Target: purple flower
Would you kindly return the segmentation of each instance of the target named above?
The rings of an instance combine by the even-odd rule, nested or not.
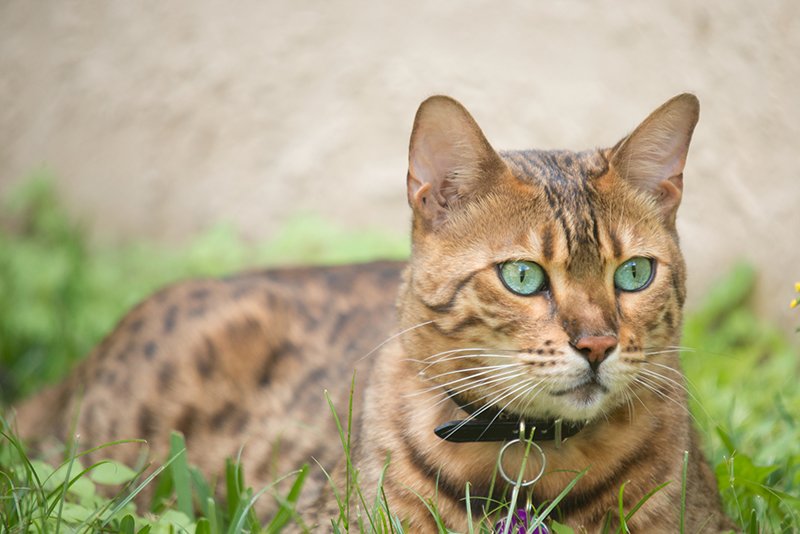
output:
[[[528,530],[529,524],[535,521],[534,517],[529,518],[526,509],[519,508],[515,511],[510,520],[507,532],[506,529],[506,520],[502,519],[497,522],[494,527],[495,534],[501,534],[505,532],[509,534],[549,534],[549,530],[545,525],[541,524],[529,532]]]

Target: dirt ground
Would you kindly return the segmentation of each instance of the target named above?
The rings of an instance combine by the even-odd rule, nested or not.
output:
[[[225,220],[249,238],[268,238],[293,214],[313,212],[346,227],[371,226],[395,233],[406,233],[409,218],[404,190],[408,134],[417,104],[431,93],[447,93],[461,100],[473,113],[496,148],[581,148],[614,143],[664,100],[681,91],[695,91],[703,106],[686,173],[686,194],[679,220],[690,271],[690,297],[696,298],[738,258],[748,259],[761,269],[759,302],[764,313],[789,328],[800,321],[788,308],[793,282],[800,280],[800,164],[800,3],[794,0],[728,0],[503,2],[466,0],[456,2],[258,1],[38,2],[7,0],[0,3],[0,197],[37,168],[52,171],[71,210],[91,227],[97,239],[116,241],[136,236],[176,242]]]

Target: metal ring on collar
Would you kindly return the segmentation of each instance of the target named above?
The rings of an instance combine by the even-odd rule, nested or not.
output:
[[[498,467],[500,474],[506,482],[513,485],[517,485],[517,480],[508,476],[503,467],[503,457],[510,446],[519,443],[526,444],[525,435],[525,426],[524,421],[520,421],[520,425],[519,438],[510,441],[502,447],[498,456]],[[531,440],[530,445],[538,451],[541,457],[541,467],[537,475],[533,478],[529,480],[523,480],[519,483],[521,487],[527,487],[532,485],[538,481],[543,475],[546,465],[546,457],[541,447],[536,443]]]

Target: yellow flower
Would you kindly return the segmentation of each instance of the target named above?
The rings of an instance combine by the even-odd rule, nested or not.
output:
[[[796,292],[800,292],[800,282],[796,282],[794,287]]]
[[[790,308],[794,308],[798,306],[798,304],[800,301],[797,299],[793,299],[790,303]]]

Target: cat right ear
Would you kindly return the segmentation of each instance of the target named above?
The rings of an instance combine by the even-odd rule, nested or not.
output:
[[[666,220],[674,224],[675,214],[681,199],[683,186],[683,173],[690,141],[699,116],[699,101],[694,95],[686,93],[672,98],[649,115],[632,133],[617,144],[612,150],[610,161],[619,176],[641,191],[650,195],[656,199]]]
[[[434,226],[444,221],[450,211],[477,196],[486,189],[491,178],[501,173],[505,165],[486,139],[475,121],[463,106],[454,99],[444,96],[433,96],[424,101],[419,107],[415,119],[410,142],[407,184],[408,201],[417,216]]]

